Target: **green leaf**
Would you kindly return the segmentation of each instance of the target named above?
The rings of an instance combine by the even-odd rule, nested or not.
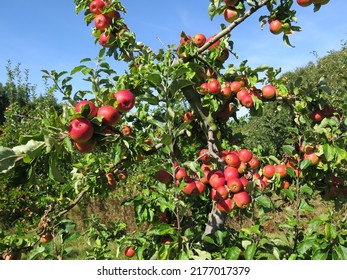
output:
[[[237,260],[239,257],[242,251],[241,250],[241,249],[235,246],[234,247],[227,249],[227,252],[225,258],[227,260]]]
[[[323,147],[323,152],[327,161],[329,162],[333,160],[335,156],[335,151],[334,147],[329,145],[330,144],[324,144]]]
[[[347,248],[341,245],[335,245],[333,250],[332,259],[335,260],[347,260]]]
[[[248,260],[253,260],[256,250],[256,245],[253,243],[251,244],[246,248],[245,253],[245,259]]]
[[[147,80],[155,84],[156,85],[161,84],[162,80],[161,75],[158,73],[151,73],[148,77],[147,75]]]
[[[158,97],[154,95],[149,93],[145,93],[145,94],[141,96],[141,101],[144,101],[152,105],[158,105],[159,103],[159,99]]]
[[[283,152],[287,154],[288,155],[293,155],[293,153],[295,150],[295,148],[293,146],[289,145],[284,145],[282,148]]]
[[[175,93],[183,88],[193,85],[193,83],[191,81],[183,79],[178,79],[180,80],[175,80],[171,83],[169,87],[169,92],[170,90],[171,94],[175,94]]]
[[[292,190],[288,189],[282,189],[281,192],[285,196],[292,200],[292,202],[295,198],[295,194]]]
[[[304,255],[308,250],[312,248],[312,247],[315,243],[316,242],[314,238],[310,238],[312,239],[307,239],[302,242],[298,245],[297,250],[300,255]]]
[[[303,170],[307,169],[310,165],[311,166],[312,161],[308,159],[301,161],[300,164],[300,169]]]
[[[58,169],[58,168],[55,161],[54,156],[52,155],[49,160],[49,177],[53,180],[55,180],[62,183],[66,182],[66,180],[63,176]]]
[[[264,195],[262,196],[261,196],[257,198],[256,199],[257,204],[262,206],[266,208],[271,208],[271,202],[270,198]]]
[[[346,160],[347,158],[347,151],[337,146],[335,146],[335,151],[337,156],[336,163],[336,164],[340,164],[342,160]]]
[[[299,210],[302,211],[307,211],[311,212],[316,210],[313,206],[309,205],[305,199],[301,199],[303,200],[300,200],[299,206]]]
[[[12,149],[0,146],[0,174],[3,174],[7,172],[14,167],[17,160],[21,159],[21,156],[16,155],[16,154]]]

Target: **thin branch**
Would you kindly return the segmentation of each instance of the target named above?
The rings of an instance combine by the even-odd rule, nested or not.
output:
[[[241,16],[224,29],[218,33],[210,40],[198,49],[198,53],[202,53],[217,41],[223,37],[228,34],[237,26],[249,17],[259,9],[264,6],[272,0],[265,0],[261,2],[252,7]]]

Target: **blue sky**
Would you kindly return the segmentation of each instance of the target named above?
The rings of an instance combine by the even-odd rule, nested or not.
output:
[[[0,82],[4,83],[6,79],[5,62],[10,59],[13,65],[20,63],[22,68],[30,70],[29,81],[38,86],[38,95],[44,91],[41,69],[62,71],[66,70],[70,71],[85,57],[95,58],[99,50],[99,46],[94,45],[94,39],[91,34],[91,26],[87,26],[83,21],[83,14],[76,15],[73,0],[37,0],[33,1],[13,0],[2,3],[1,8],[3,12],[0,18],[0,32],[1,36],[0,53]],[[234,49],[239,55],[239,59],[230,58],[228,62],[238,64],[246,58],[251,66],[266,64],[276,67],[281,67],[283,71],[290,70],[316,60],[312,52],[316,52],[320,57],[326,55],[329,50],[338,50],[341,46],[341,41],[347,39],[347,22],[345,14],[347,7],[347,1],[337,0],[331,0],[328,5],[323,6],[319,12],[314,13],[312,6],[303,8],[296,5],[298,22],[303,30],[291,36],[291,42],[296,48],[289,48],[283,44],[281,35],[276,36],[270,33],[267,25],[261,31],[258,19],[259,13],[255,15],[233,31]],[[191,35],[202,33],[208,37],[219,31],[220,24],[225,22],[222,15],[217,17],[211,22],[207,13],[208,0],[182,0],[168,1],[150,0],[145,1],[123,0],[123,5],[127,8],[127,12],[124,16],[128,25],[137,35],[137,40],[141,41],[156,50],[162,46],[160,41],[169,44],[178,43],[181,30]],[[124,64],[112,62],[117,72],[121,75]]]

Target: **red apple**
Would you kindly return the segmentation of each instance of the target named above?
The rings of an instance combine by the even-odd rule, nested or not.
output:
[[[233,178],[237,178],[239,177],[239,173],[237,168],[235,167],[228,166],[224,169],[223,173],[226,181],[227,181]]]
[[[91,153],[95,146],[95,139],[92,138],[85,142],[82,143],[74,142],[74,146],[79,152],[84,153]]]
[[[319,159],[319,157],[312,151],[304,153],[304,160],[311,160],[311,166],[316,165],[318,163]]]
[[[202,194],[204,193],[206,189],[206,185],[202,182],[197,180],[195,181],[196,189],[197,194],[201,195]]]
[[[101,116],[102,118],[102,125],[111,126],[112,126],[120,121],[120,115],[116,108],[112,107],[114,106],[106,105],[104,105],[100,107],[97,112],[97,116]]]
[[[160,170],[156,173],[156,177],[158,181],[164,184],[167,184],[171,182],[172,180],[173,179],[171,174],[166,170]]]
[[[218,80],[214,78],[211,78],[208,82],[208,87],[209,93],[213,94],[217,94],[221,92],[221,86]]]
[[[221,88],[221,93],[228,99],[232,96],[232,92],[230,87],[228,82],[224,87]]]
[[[212,188],[211,191],[211,198],[216,201],[226,199],[228,197],[229,193],[228,188],[224,185],[221,186],[217,188]]]
[[[224,18],[227,22],[231,23],[236,20],[239,16],[239,14],[237,10],[229,8],[227,8],[226,10],[225,8],[224,14]]]
[[[273,165],[269,164],[267,166],[266,164],[263,168],[263,176],[269,179],[270,179],[274,176],[275,172],[275,167]]]
[[[225,161],[228,166],[234,167],[238,168],[241,162],[237,154],[233,153],[229,153],[225,158]]]
[[[129,90],[125,89],[119,91],[114,94],[114,97],[117,101],[117,110],[120,112],[127,112],[131,110],[134,107],[135,103],[135,97],[133,93]]]
[[[190,121],[194,119],[194,116],[192,112],[186,112],[183,117],[183,121],[185,122]]]
[[[214,49],[218,47],[220,43],[220,40],[215,41],[212,45],[211,44],[208,48],[208,50],[210,50]],[[214,36],[210,36],[207,40],[207,42],[212,41],[210,40],[214,39]]]
[[[227,199],[218,200],[216,203],[216,208],[223,212],[230,213],[232,211],[234,204],[232,199],[230,198],[225,198]]]
[[[208,87],[208,83],[206,82],[205,82],[201,84],[199,88],[199,92],[203,94],[204,95],[208,93],[209,91]]]
[[[241,90],[241,89],[243,85],[243,83],[239,81],[234,81],[232,82],[231,82],[229,86],[230,86],[232,92],[236,93]]]
[[[269,28],[271,33],[275,34],[276,35],[280,34],[282,31],[282,24],[280,20],[272,20],[270,23]]]
[[[264,86],[263,85],[261,92],[262,90],[262,94],[263,98],[268,99],[273,99],[271,98],[275,97],[276,93],[276,89],[273,85],[269,84]]]
[[[124,253],[126,257],[130,258],[134,256],[136,252],[135,251],[133,247],[131,246],[130,246],[126,248]]]
[[[102,14],[98,14],[94,19],[94,23],[96,28],[102,31],[109,27],[110,25],[110,20],[106,15]]]
[[[113,38],[113,35],[111,33],[107,35],[106,36],[106,32],[104,32],[100,34],[99,38],[99,42],[101,46],[105,47],[109,47],[111,46],[110,41],[111,38]]]
[[[193,42],[199,47],[203,46],[205,44],[206,40],[206,38],[204,34],[197,33],[199,34],[195,34],[193,38]]]
[[[131,127],[128,125],[124,125],[123,127],[122,125],[122,130],[121,130],[123,135],[126,136],[130,135],[132,131]]]
[[[242,149],[238,151],[238,155],[241,161],[245,162],[246,163],[250,161],[253,157],[253,155],[251,151],[245,148]]]
[[[91,119],[97,115],[97,109],[94,103],[90,101],[84,100],[79,102],[78,102],[75,107],[75,112],[80,112],[83,106],[87,107],[89,112],[87,116],[87,117]]]
[[[249,167],[252,169],[258,169],[260,164],[258,158],[257,158],[253,156],[252,158],[248,163]]]
[[[286,166],[283,164],[278,164],[280,165],[276,165],[275,168],[275,173],[278,173],[282,179],[283,178],[285,177],[287,173],[286,170]]]
[[[240,191],[242,192],[235,193],[233,197],[233,199],[237,207],[238,206],[240,208],[247,208],[250,202],[250,198],[249,194],[245,191]]]
[[[317,109],[313,111],[311,115],[312,119],[316,122],[319,122],[325,117],[323,111],[319,109]]]
[[[91,2],[89,6],[91,12],[95,14],[101,14],[102,11],[105,5],[105,2],[102,0],[95,0]]]
[[[240,90],[237,92],[237,97],[241,102],[242,100],[245,96],[246,96],[250,95],[248,90],[244,89]]]
[[[209,184],[214,188],[218,188],[220,186],[224,185],[226,182],[223,172],[220,170],[214,170],[210,171],[207,177],[208,179]]]
[[[203,163],[208,164],[210,163],[212,159],[209,155],[208,149],[204,149],[200,150],[200,151],[198,155],[199,158]]]
[[[71,139],[78,143],[82,143],[86,142],[92,138],[94,132],[94,128],[92,124],[88,119],[84,118],[77,118],[70,122],[68,130],[69,131],[69,135]]]
[[[180,168],[176,171],[175,176],[177,180],[179,180],[183,179],[187,176],[187,172],[184,168]]]
[[[297,0],[297,4],[303,7],[306,7],[312,4],[312,0]]]
[[[241,100],[241,104],[247,108],[249,108],[253,106],[254,104],[253,100],[252,95],[248,94],[244,96]]]
[[[234,193],[236,193],[240,191],[243,187],[243,185],[240,179],[238,178],[232,178],[227,181],[227,186],[229,190],[230,190]]]
[[[192,182],[188,182],[186,186],[183,189],[183,193],[187,195],[192,195],[197,193],[198,192],[197,187],[195,181],[190,181]]]

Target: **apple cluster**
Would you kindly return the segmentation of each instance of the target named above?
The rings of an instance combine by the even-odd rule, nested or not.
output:
[[[254,106],[254,97],[264,101],[269,100],[275,99],[278,94],[277,88],[271,84],[264,85],[261,90],[254,87],[248,88],[246,78],[241,77],[236,80],[232,81],[224,81],[220,82],[217,78],[209,78],[207,82],[202,83],[199,88],[199,92],[204,95],[209,94],[217,95],[218,94],[224,95],[227,100],[233,97],[236,97],[241,105],[247,108],[250,108]],[[227,108],[225,110],[230,110],[233,108]]]
[[[91,100],[84,100],[77,103],[75,107],[75,113],[73,119],[69,125],[68,130],[70,138],[73,142],[74,147],[79,151],[83,153],[87,153],[92,152],[97,141],[97,135],[107,135],[114,134],[113,126],[119,122],[121,118],[121,114],[129,111],[135,106],[135,96],[130,90],[124,89],[113,94],[115,106],[109,105],[103,105],[98,108]]]
[[[117,22],[121,17],[119,12],[111,7],[110,1],[104,0],[94,0],[90,3],[89,8],[90,12],[94,15],[94,19],[93,19],[95,27],[98,32],[94,33],[98,38],[100,44],[104,47],[110,47],[114,38],[114,31],[119,31],[121,30],[117,24]],[[126,28],[124,24],[122,28]],[[112,30],[112,32],[109,31]]]

